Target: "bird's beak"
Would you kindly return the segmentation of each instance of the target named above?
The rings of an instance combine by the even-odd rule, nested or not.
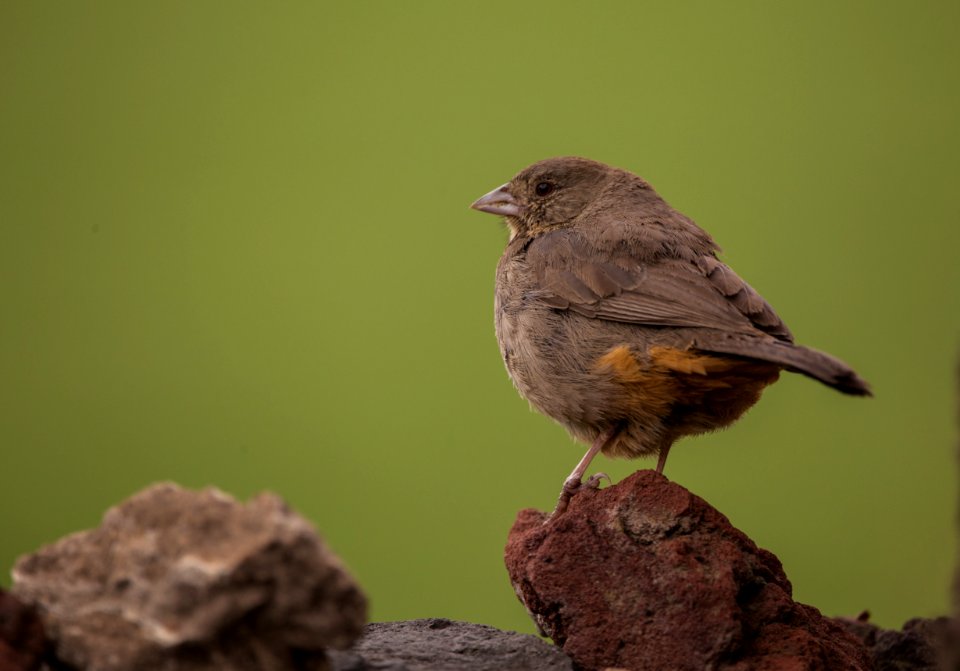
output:
[[[520,216],[521,208],[515,197],[506,190],[510,183],[501,186],[486,194],[472,204],[471,208],[484,212],[503,216],[516,217]]]

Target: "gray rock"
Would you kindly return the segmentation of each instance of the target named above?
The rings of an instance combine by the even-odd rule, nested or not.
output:
[[[573,671],[572,661],[560,649],[534,636],[501,630],[488,626],[434,618],[397,622],[375,623],[368,625],[362,639],[349,651],[328,653],[334,671]]]
[[[339,559],[323,543],[310,523],[290,510],[278,496],[263,493],[244,504],[213,488],[193,492],[168,483],[149,487],[107,512],[100,528],[71,535],[35,553],[19,559],[13,571],[13,594],[38,608],[58,659],[76,668],[97,671],[218,669],[224,671],[244,670],[324,669],[324,648],[348,647],[362,631],[366,615],[366,599]]]
[[[899,631],[882,629],[865,620],[869,615],[865,613],[859,620],[836,618],[836,621],[861,639],[865,645],[872,659],[873,671],[954,671],[960,667],[957,663],[956,644],[957,623],[950,618],[942,617],[932,619],[916,618],[907,621]]]

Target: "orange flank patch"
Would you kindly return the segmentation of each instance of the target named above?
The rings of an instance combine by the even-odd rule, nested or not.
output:
[[[611,371],[623,383],[646,381],[651,374],[670,372],[705,376],[709,374],[729,371],[736,363],[730,360],[668,347],[652,347],[649,351],[650,362],[645,369],[633,355],[628,346],[624,345],[613,348],[597,360],[597,368]]]
[[[626,395],[621,399],[624,411],[641,408],[655,417],[665,417],[676,399],[678,392],[677,380],[665,369],[660,367],[642,366],[631,352],[628,346],[619,346],[612,349],[597,360],[596,370],[610,373],[619,382],[625,385]]]
[[[727,371],[734,367],[735,363],[729,359],[720,358],[694,352],[667,347],[650,347],[649,354],[654,365],[679,373],[704,375]]]
[[[647,375],[632,354],[628,346],[623,345],[612,349],[598,359],[596,366],[598,370],[607,370],[613,373],[616,378],[623,382],[639,382],[644,380]]]
[[[763,388],[777,379],[780,369],[778,365],[762,361],[708,354],[669,347],[655,346],[642,353],[633,353],[627,344],[612,348],[596,360],[595,371],[606,376],[620,387],[608,395],[609,411],[612,417],[621,417],[626,427],[620,438],[604,452],[608,454],[634,456],[657,451],[680,436],[701,433],[729,425],[757,401]]]

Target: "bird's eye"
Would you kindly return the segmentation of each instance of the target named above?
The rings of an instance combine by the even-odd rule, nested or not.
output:
[[[547,181],[543,181],[536,184],[535,191],[538,196],[545,196],[554,191],[555,187],[553,183]]]

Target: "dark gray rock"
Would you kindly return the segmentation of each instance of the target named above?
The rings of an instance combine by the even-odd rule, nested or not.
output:
[[[349,651],[328,653],[334,671],[573,671],[572,662],[561,650],[534,636],[500,630],[489,626],[435,618],[396,622],[374,623],[367,626],[362,639]]]
[[[107,512],[100,528],[71,535],[16,562],[13,593],[21,600],[38,608],[58,659],[74,667],[90,671],[165,670],[187,671],[205,669],[259,671],[326,668],[324,648],[349,646],[361,633],[366,614],[366,599],[339,559],[325,546],[310,523],[292,511],[274,494],[261,494],[244,505],[216,489],[189,491],[169,483],[150,487]]]
[[[958,668],[954,648],[956,625],[950,618],[942,617],[933,619],[915,618],[907,621],[901,630],[888,630],[879,628],[864,619],[852,620],[837,617],[837,621],[862,640],[872,659],[874,671],[930,671],[953,670]]]

